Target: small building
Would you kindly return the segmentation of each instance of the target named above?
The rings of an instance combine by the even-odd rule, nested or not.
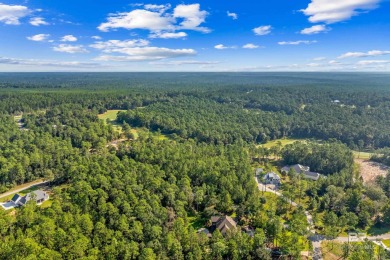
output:
[[[251,237],[253,237],[255,233],[255,231],[252,227],[248,226],[244,226],[243,228],[242,226],[242,231],[244,232]]]
[[[201,228],[196,232],[199,234],[204,234],[209,238],[213,237],[212,236],[210,232],[207,228]]]
[[[236,229],[237,228],[237,224],[231,217],[227,216],[212,216],[211,219],[211,225],[210,230],[213,232],[218,229],[221,233],[223,235],[224,235],[230,230]]]
[[[280,180],[281,180],[279,176],[275,173],[274,172],[270,172],[266,174],[263,178],[263,182],[266,184],[271,184],[278,185],[280,184]]]
[[[309,166],[305,166],[298,164],[294,164],[296,165],[285,166],[281,169],[281,173],[282,172],[288,173],[292,168],[297,174],[302,174],[305,178],[317,181],[320,177],[322,175],[316,172],[311,172]]]
[[[49,199],[49,194],[46,192],[41,190],[37,190],[27,194],[24,196],[20,196],[19,194],[15,194],[12,198],[11,201],[17,206],[24,206],[28,201],[32,200],[36,202],[38,204],[40,204]]]
[[[261,168],[257,168],[255,171],[255,173],[256,177],[257,177],[263,173],[263,169]]]

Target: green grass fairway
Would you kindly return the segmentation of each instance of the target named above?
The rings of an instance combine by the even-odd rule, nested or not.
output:
[[[117,116],[118,111],[119,112],[125,111],[127,110],[107,110],[105,113],[97,115],[99,119],[104,120],[105,123],[107,119],[110,120],[110,124],[112,125],[115,130],[121,133],[122,132],[122,128],[120,124],[119,124],[115,121]]]
[[[118,111],[119,112],[123,112],[127,110],[107,110],[105,113],[101,114],[98,115],[99,119],[105,120],[109,119],[111,121],[115,121],[117,116]]]
[[[278,145],[279,140],[282,146],[283,147],[289,144],[291,144],[298,141],[302,142],[306,142],[308,140],[306,139],[298,139],[282,138],[283,139],[278,139],[270,141],[264,144],[260,144],[265,148],[270,148],[275,146],[279,146]]]
[[[369,160],[373,154],[374,153],[364,152],[353,151],[354,157],[358,159],[362,159]]]

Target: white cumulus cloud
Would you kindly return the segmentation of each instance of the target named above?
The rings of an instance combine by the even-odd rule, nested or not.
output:
[[[173,39],[184,38],[188,36],[187,33],[183,32],[156,32],[149,35],[149,38],[154,38],[169,39]]]
[[[266,25],[264,26],[260,26],[253,29],[253,31],[255,34],[260,36],[269,34],[271,33],[271,29],[272,29],[271,25]]]
[[[200,31],[205,33],[210,32],[210,29],[205,27],[199,26],[206,21],[205,20],[209,12],[200,9],[200,4],[188,4],[190,5],[180,4],[175,7],[172,12],[167,12],[171,5],[145,5],[143,9],[136,9],[129,12],[121,12],[109,15],[106,22],[99,25],[98,29],[105,32],[121,28],[130,30],[135,29],[141,29],[148,30],[152,32],[161,32],[159,31],[174,32],[177,30],[191,30]]]
[[[90,47],[100,50],[107,53],[116,52],[117,52],[118,49],[125,48],[143,47],[149,45],[149,41],[141,39],[136,39],[138,40],[122,40],[124,41],[118,40],[112,40],[95,42],[95,43],[90,45]]]
[[[233,20],[237,20],[238,19],[238,15],[235,13],[227,11],[227,16],[232,18]]]
[[[260,47],[259,45],[251,44],[253,43],[249,43],[244,45],[243,44],[242,48],[247,49],[256,49]]]
[[[235,46],[226,46],[222,44],[218,44],[214,46],[214,48],[219,50],[228,49],[234,49],[237,47]]]
[[[320,32],[325,32],[329,31],[329,27],[328,29],[325,25],[314,25],[314,26],[307,28],[304,29],[299,33],[307,35],[322,33]]]
[[[277,43],[280,45],[294,45],[307,44],[305,45],[316,43],[318,42],[315,40],[311,41],[305,40],[300,40],[298,41],[282,41]]]
[[[324,22],[329,24],[338,22],[350,19],[353,16],[355,16],[362,12],[365,12],[377,8],[378,4],[381,0],[312,0],[309,4],[306,9],[300,10],[307,16],[309,16],[309,21],[313,23]]]
[[[339,59],[348,58],[353,58],[368,57],[379,56],[386,55],[390,54],[390,51],[370,50],[372,51],[364,52],[348,52],[343,54],[338,57]]]
[[[0,22],[9,25],[19,25],[20,23],[20,19],[25,17],[31,13],[31,9],[30,11],[26,6],[18,5],[9,5],[0,3]]]
[[[76,45],[64,44],[60,44],[60,45],[53,47],[53,50],[58,52],[71,53],[71,54],[78,53],[87,53],[88,51],[81,45]]]
[[[27,37],[28,40],[40,42],[46,41],[50,36],[50,34],[39,34],[35,35]]]
[[[60,41],[65,42],[76,42],[78,40],[77,37],[76,37],[72,35],[66,35],[62,37]]]
[[[209,12],[200,10],[200,5],[198,4],[191,4],[189,5],[181,4],[177,6],[176,6],[174,10],[173,17],[183,19],[183,21],[179,24],[179,28],[181,29],[196,30],[201,31],[206,33],[211,31],[209,29],[205,27],[200,27],[198,26],[205,22],[205,19]]]
[[[162,5],[150,4],[143,5],[145,6],[143,7],[147,10],[154,11],[155,13],[155,11],[163,13],[164,12],[171,8],[171,5],[170,4]]]
[[[170,58],[192,56],[196,54],[196,51],[192,49],[173,49],[161,47],[155,47],[149,46],[150,42],[146,40],[142,39],[137,39],[133,40],[113,40],[97,42],[89,46],[99,50],[106,54],[111,54],[109,55],[101,55],[95,60],[110,61],[147,61],[160,60]],[[122,55],[110,55],[114,53],[118,53]]]
[[[39,17],[34,17],[30,19],[29,22],[30,24],[34,26],[48,25],[50,24],[43,19],[45,18]]]

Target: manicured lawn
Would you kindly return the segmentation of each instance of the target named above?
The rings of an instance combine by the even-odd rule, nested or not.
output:
[[[99,119],[105,120],[109,119],[111,121],[115,121],[117,116],[118,111],[119,112],[125,111],[127,110],[107,110],[105,113],[101,114],[98,115]]]
[[[291,144],[297,141],[301,141],[305,142],[307,140],[305,139],[298,139],[282,138],[284,139],[279,139],[273,140],[261,145],[262,146],[265,148],[270,148],[276,146],[278,146],[279,140],[282,146],[283,147],[289,144]]]
[[[374,153],[364,152],[353,151],[354,157],[360,159],[368,159],[366,160],[370,159],[373,154]]]
[[[98,118],[105,121],[104,122],[108,119],[115,130],[121,133],[122,131],[122,129],[121,124],[119,124],[115,121],[117,116],[117,113],[123,111],[127,111],[125,110],[107,110],[105,113],[101,114],[98,115]]]
[[[14,194],[10,194],[12,195],[9,195],[5,197],[0,198],[0,202],[4,202],[8,201],[12,198]]]
[[[386,240],[381,241],[388,247],[390,247],[390,239]]]
[[[110,121],[110,123],[116,131],[122,133],[122,128],[121,124],[116,122],[117,113],[123,111],[127,111],[125,110],[108,110],[104,113],[98,115],[98,118],[105,121],[105,123],[108,118]],[[134,135],[134,139],[138,138],[140,133],[143,133],[148,134],[149,132],[153,135],[152,136],[159,140],[164,140],[168,139],[168,135],[160,134],[157,132],[151,132],[147,129],[143,128],[132,128],[131,131]]]
[[[47,208],[51,207],[51,206],[53,202],[49,197],[49,200],[48,200],[44,202],[39,206],[42,208]]]

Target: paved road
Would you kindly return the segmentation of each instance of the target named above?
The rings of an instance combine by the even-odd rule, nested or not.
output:
[[[1,194],[0,193],[0,198],[6,197],[13,194],[17,193],[30,188],[36,186],[44,184],[50,182],[48,181],[40,181],[42,182],[35,183],[28,186],[26,186],[22,188],[14,190]]]
[[[322,260],[321,243],[322,241],[327,240],[325,237],[317,234],[314,229],[314,225],[312,215],[308,211],[304,211],[309,225],[309,229],[311,234],[308,239],[312,241],[313,247],[313,260]],[[370,236],[355,240],[358,241],[362,241],[362,239],[366,238],[371,241],[373,241],[380,246],[384,247],[386,250],[390,251],[390,248],[386,246],[381,242],[377,242],[380,240],[385,240],[390,239],[390,233],[376,236]],[[269,192],[276,194],[278,196],[284,196],[279,192],[275,191],[267,187],[263,184],[259,182],[257,177],[254,177],[260,191]],[[348,242],[348,237],[337,237],[331,241],[342,242]],[[298,206],[298,204],[289,200],[293,206]]]
[[[320,236],[314,236],[316,235],[309,237],[312,238],[316,238],[314,239],[309,239],[312,241],[313,247],[313,260],[322,260],[321,243],[322,240]],[[263,184],[259,182],[257,177],[255,177],[255,180],[257,184],[260,191],[275,193],[278,196],[284,197],[282,196],[284,195],[267,187]],[[307,211],[305,211],[306,218],[309,225],[309,231],[313,234],[315,234],[313,219],[311,214]],[[288,199],[287,200],[287,201],[297,208],[298,204]]]

